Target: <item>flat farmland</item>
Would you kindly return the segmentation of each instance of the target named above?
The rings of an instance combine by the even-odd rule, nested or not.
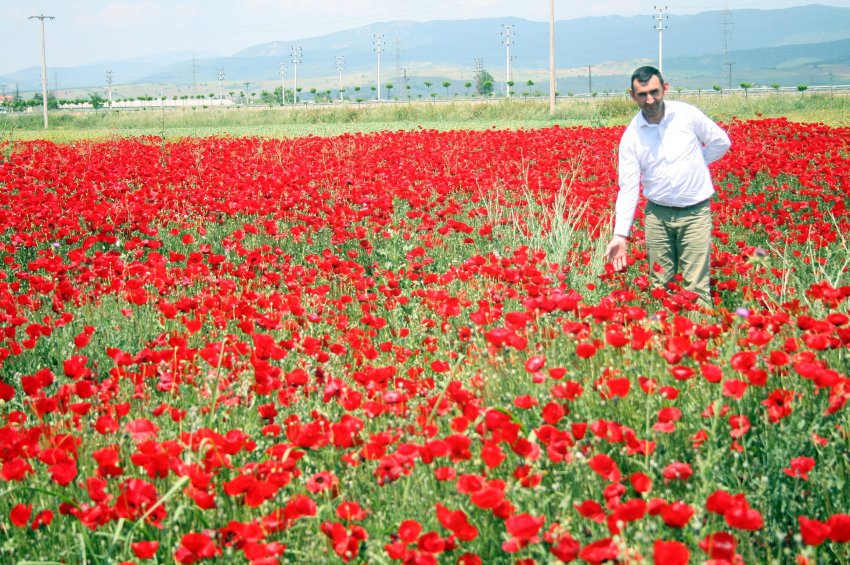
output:
[[[614,563],[846,563],[850,538],[848,435],[848,354],[850,131],[846,124],[793,121],[763,114],[722,120],[734,145],[711,169],[716,185],[712,263],[714,308],[699,310],[678,287],[650,291],[639,210],[631,265],[625,273],[614,273],[601,257],[610,235],[621,124],[469,129],[428,127],[292,137],[120,135],[67,142],[15,139],[0,148],[0,561],[27,563]]]

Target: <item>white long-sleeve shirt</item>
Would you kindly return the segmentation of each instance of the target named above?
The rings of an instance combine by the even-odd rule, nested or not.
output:
[[[664,100],[664,119],[658,124],[648,123],[640,111],[632,120],[622,136],[619,147],[619,191],[615,208],[616,215],[614,234],[629,237],[642,184],[644,196],[650,201],[664,206],[685,207],[704,201],[715,194],[707,165],[723,156],[731,145],[728,135],[713,121],[695,107],[682,102]]]

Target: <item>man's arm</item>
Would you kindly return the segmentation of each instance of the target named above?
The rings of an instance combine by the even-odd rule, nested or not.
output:
[[[606,260],[612,264],[616,270],[624,270],[627,265],[627,257],[628,237],[630,233],[639,196],[640,184],[640,167],[635,150],[628,142],[621,142],[619,149],[618,162],[618,178],[619,190],[615,206],[615,218],[614,235],[607,247],[605,253]]]
[[[701,111],[697,110],[698,115],[697,122],[695,126],[697,137],[703,145],[702,152],[706,163],[709,164],[720,159],[728,150],[731,146],[731,142],[726,132],[712,120],[703,114]]]

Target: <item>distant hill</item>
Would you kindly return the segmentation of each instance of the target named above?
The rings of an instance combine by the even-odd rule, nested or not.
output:
[[[429,78],[471,80],[476,58],[500,81],[504,80],[506,49],[502,42],[503,25],[512,25],[514,81],[524,83],[529,76],[541,87],[540,73],[548,68],[548,23],[511,18],[419,22],[401,21],[379,23],[303,40],[271,42],[257,45],[226,57],[183,56],[160,64],[142,61],[55,69],[63,88],[104,86],[106,69],[113,70],[114,84],[203,84],[207,90],[217,89],[220,67],[231,85],[249,82],[268,84],[279,81],[278,70],[281,61],[287,65],[287,81],[294,75],[290,55],[293,46],[301,47],[303,59],[298,68],[299,85],[309,82],[335,84],[337,56],[344,56],[346,81],[367,85],[376,81],[375,34],[383,34],[382,81],[398,81],[405,66],[408,76],[417,86]],[[786,9],[729,11],[728,44],[735,80],[808,82],[850,82],[850,8],[811,5]],[[595,87],[623,89],[622,78],[636,63],[657,61],[657,37],[651,16],[629,16],[589,17],[556,22],[557,68],[575,70],[559,79],[559,88],[587,89],[587,81],[576,72],[589,66],[596,67]],[[709,11],[694,15],[671,15],[663,36],[664,68],[672,83],[687,83],[688,87],[708,87],[719,82],[726,72],[722,66],[725,12]],[[22,91],[40,90],[40,69],[31,68],[0,78],[5,84],[18,84]]]

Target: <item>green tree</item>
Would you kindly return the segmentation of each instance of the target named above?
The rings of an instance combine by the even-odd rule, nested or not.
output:
[[[781,87],[782,86],[778,83],[772,83],[771,86],[775,91],[778,95],[779,90]]]
[[[464,84],[464,86],[466,90],[466,95],[468,98],[469,94],[469,90],[472,86],[474,84],[470,81],[466,81]]]
[[[446,98],[449,98],[449,89],[452,83],[450,83],[452,82],[447,80],[443,82],[442,85],[446,90]]]
[[[48,109],[58,109],[58,102],[55,96],[52,92],[48,92],[47,99],[47,105]],[[36,93],[33,97],[31,106],[38,106],[42,105],[42,97],[41,93]]]
[[[261,102],[270,106],[279,103],[279,94],[280,86],[275,91],[271,92],[266,90],[262,90],[260,96],[260,100]]]
[[[748,96],[748,91],[751,87],[752,89],[753,84],[749,82],[740,82],[740,87],[744,90],[745,94],[745,100]]]
[[[801,94],[801,98],[803,97],[803,93],[808,89],[808,86],[804,84],[800,84],[796,86],[798,90]]]
[[[385,87],[387,91],[387,98],[390,99],[391,97],[391,91],[394,86],[392,82],[388,82],[385,86]]]
[[[96,111],[103,107],[106,103],[106,99],[101,96],[101,95],[97,93],[93,93],[89,95],[90,100],[89,101],[93,109]]]
[[[722,98],[722,86],[718,84],[714,84],[712,88],[717,92],[719,93]]]
[[[493,91],[493,86],[495,81],[492,75],[486,70],[482,69],[475,78],[475,89],[477,93],[482,96],[491,95]]]

